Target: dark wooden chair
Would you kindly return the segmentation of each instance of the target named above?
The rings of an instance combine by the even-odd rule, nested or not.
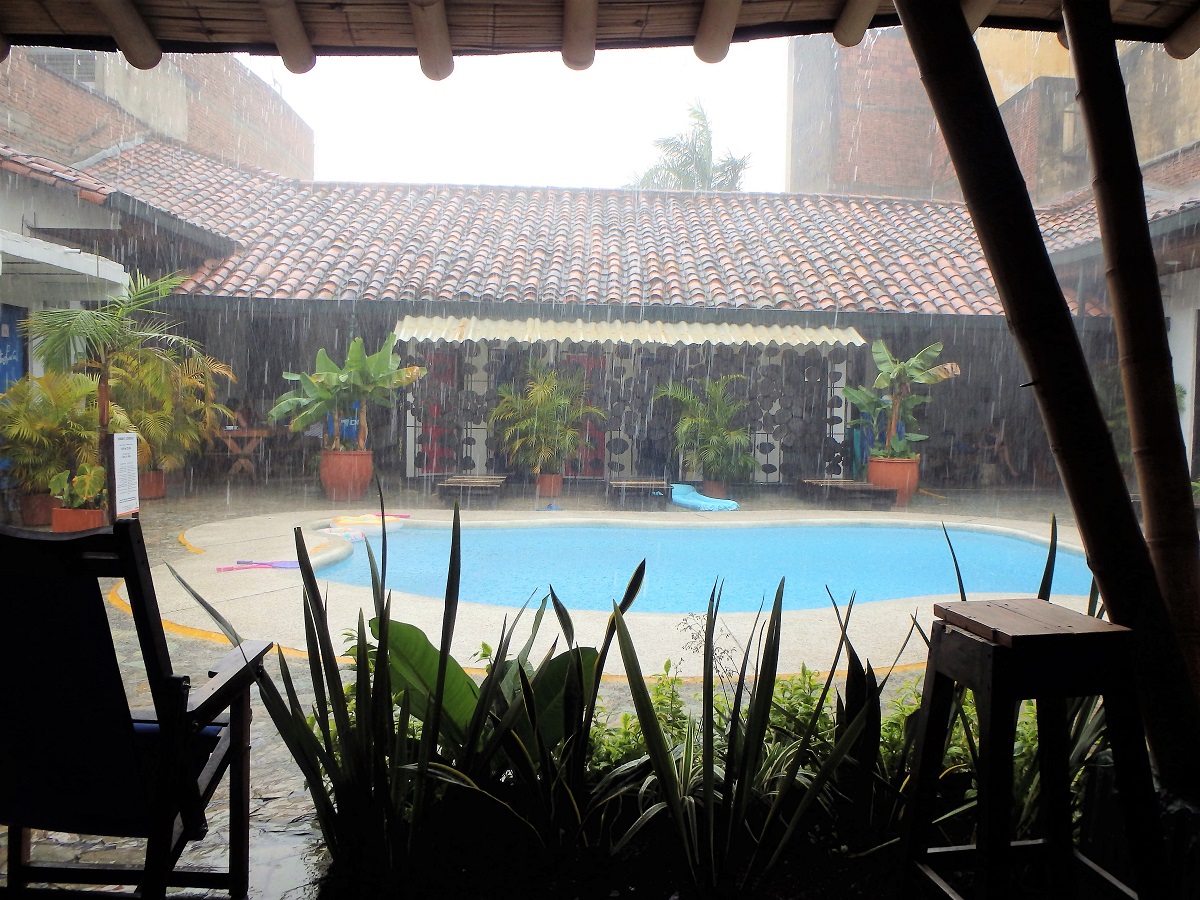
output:
[[[209,679],[192,691],[188,677],[173,673],[139,523],[128,519],[108,528],[75,534],[45,534],[0,527],[0,684],[0,823],[8,827],[7,883],[0,896],[40,893],[39,885],[132,885],[140,897],[163,897],[168,886],[227,890],[232,897],[244,897],[248,888],[250,687],[270,643],[245,641],[211,669]],[[87,865],[37,860],[32,852],[32,830],[147,839],[144,865]],[[99,579],[125,579],[152,705],[145,712],[130,709]],[[229,871],[177,866],[185,845],[207,834],[205,811],[224,772],[229,771]]]

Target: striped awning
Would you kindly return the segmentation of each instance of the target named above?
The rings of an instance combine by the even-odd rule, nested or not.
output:
[[[643,321],[553,321],[535,318],[507,320],[469,317],[407,316],[396,324],[395,333],[400,340],[409,340],[457,343],[468,341],[497,341],[526,343],[570,341],[584,343],[684,346],[710,344],[791,347],[816,347],[861,346],[867,343],[854,328],[844,327]]]

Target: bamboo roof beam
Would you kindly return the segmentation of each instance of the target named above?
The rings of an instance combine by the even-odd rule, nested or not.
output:
[[[266,21],[281,58],[288,70],[296,74],[302,74],[312,69],[316,61],[316,55],[294,0],[259,0]]]
[[[419,61],[422,72],[431,80],[440,81],[452,74],[454,64],[444,0],[409,0],[408,4],[412,17]]]
[[[982,24],[994,9],[999,0],[963,0],[962,5],[963,14],[968,26],[969,31],[973,34]]]
[[[847,0],[834,26],[833,35],[838,44],[845,47],[856,46],[861,42],[878,8],[877,0]]]
[[[116,44],[130,65],[138,69],[146,70],[154,68],[162,59],[162,49],[140,13],[130,0],[91,0],[95,9],[107,23]]]
[[[833,35],[839,44],[846,47],[855,46],[861,42],[878,9],[878,0],[847,0],[833,30]],[[962,0],[962,11],[972,34],[977,30],[996,7],[998,0]]]
[[[696,56],[703,61],[709,63],[716,63],[721,61],[727,56],[735,29],[740,15],[742,0],[704,0],[703,6],[693,45]]]
[[[1197,6],[1174,30],[1168,37],[1164,43],[1164,47],[1169,55],[1177,59],[1188,59],[1200,48],[1200,6]]]
[[[595,61],[598,9],[598,0],[565,0],[564,5],[563,39],[561,52],[564,63],[571,69],[579,71],[588,69]]]
[[[1095,577],[1112,621],[1132,628],[1134,635],[1134,678],[1148,733],[1165,784],[1185,796],[1196,797],[1200,773],[1194,765],[1195,746],[1200,746],[1200,711],[1143,534],[1135,516],[1113,443],[1097,399],[1075,325],[1047,251],[1029,195],[976,46],[954,0],[894,0],[948,150],[1013,335],[1025,363],[1044,426]]]

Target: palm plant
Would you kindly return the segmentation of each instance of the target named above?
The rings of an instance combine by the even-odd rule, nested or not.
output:
[[[749,155],[740,158],[727,154],[719,160],[713,159],[712,132],[706,115],[700,104],[690,107],[689,115],[692,125],[690,132],[656,140],[655,145],[660,152],[660,160],[628,186],[632,188],[705,191],[736,191],[740,189],[742,176],[749,164]]]
[[[114,363],[123,354],[139,353],[168,360],[170,350],[188,354],[199,353],[198,345],[190,339],[174,332],[177,323],[165,318],[165,314],[149,307],[171,293],[184,280],[178,275],[169,275],[153,281],[137,272],[130,280],[124,293],[110,297],[93,307],[69,308],[48,308],[36,311],[20,325],[32,341],[34,355],[49,369],[64,371],[77,367],[97,374],[97,441],[101,462],[110,474],[113,470],[112,449],[109,445],[110,421],[110,388]]]
[[[523,386],[505,384],[499,388],[499,401],[489,415],[489,425],[502,425],[500,437],[511,460],[517,465],[527,467],[533,475],[560,474],[566,460],[578,455],[582,440],[584,418],[589,415],[603,416],[603,411],[584,402],[588,385],[580,375],[554,369],[536,360],[530,360],[527,379]]]
[[[120,413],[127,417],[140,436],[139,461],[143,466],[168,472],[179,470],[233,416],[229,409],[216,401],[218,378],[235,381],[232,369],[226,364],[203,354],[183,356],[173,349],[163,354],[140,349],[114,355],[111,374],[111,408],[114,415]]]
[[[39,377],[27,376],[14,383],[0,398],[0,454],[9,461],[12,479],[27,493],[45,493],[53,476],[64,470],[76,470],[81,463],[95,463],[97,418],[95,379],[86,374],[49,372]]]
[[[734,421],[746,406],[746,402],[729,397],[728,387],[734,380],[746,377],[741,375],[727,375],[715,380],[705,381],[702,394],[683,384],[671,382],[661,386],[654,392],[654,399],[669,398],[681,404],[683,411],[675,426],[674,432],[677,452],[681,454],[686,469],[701,473],[704,481],[727,482],[749,477],[753,473],[757,460],[750,451],[751,435],[749,425],[734,426]]]

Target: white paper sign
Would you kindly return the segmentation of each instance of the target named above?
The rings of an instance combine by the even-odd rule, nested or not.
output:
[[[115,494],[113,507],[115,516],[127,515],[139,511],[139,500],[137,454],[137,435],[133,433],[119,433],[113,435],[114,447],[114,485]]]

